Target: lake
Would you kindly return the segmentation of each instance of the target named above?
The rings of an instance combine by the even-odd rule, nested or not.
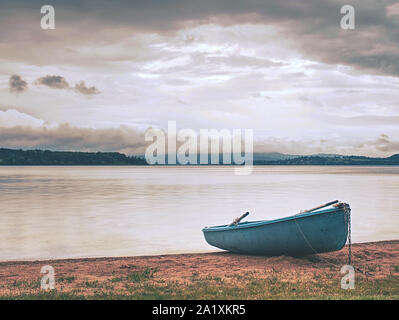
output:
[[[359,242],[399,239],[399,167],[275,166],[256,166],[252,174],[247,176],[235,176],[233,167],[226,166],[180,167],[144,167],[140,166],[112,167],[22,167],[0,167],[0,198],[1,202],[0,225],[0,261],[11,260],[111,256],[125,256],[217,251],[205,242],[201,229],[206,226],[230,223],[233,219],[247,211],[251,212],[247,220],[271,219],[290,215],[336,199],[349,203],[352,208],[352,241]]]

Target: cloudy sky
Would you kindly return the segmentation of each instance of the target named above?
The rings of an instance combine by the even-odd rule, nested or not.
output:
[[[42,30],[40,26],[42,1],[2,0],[0,4],[0,146],[14,148],[47,148],[55,150],[119,151],[131,154],[143,153],[145,143],[143,133],[148,127],[166,128],[168,119],[176,121],[178,128],[205,129],[254,129],[256,151],[298,154],[329,153],[387,156],[399,152],[399,2],[383,0],[309,0],[293,1],[267,0],[225,1],[221,0],[73,1],[48,1],[55,9],[55,30]],[[340,8],[346,4],[354,5],[356,21],[355,30],[342,30]]]

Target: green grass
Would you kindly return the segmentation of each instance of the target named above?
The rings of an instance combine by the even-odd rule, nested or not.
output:
[[[11,287],[18,288],[24,288],[37,289],[41,287],[40,282],[40,280],[24,281],[20,281],[14,280],[12,284],[11,283]]]
[[[92,281],[90,281],[86,280],[84,284],[86,288],[98,288],[102,286],[99,284],[98,280]]]
[[[135,283],[144,281],[149,280],[153,278],[154,274],[157,270],[156,269],[147,268],[143,271],[140,271],[132,272],[127,275],[127,280],[131,282],[135,282]]]
[[[70,277],[66,276],[65,277],[63,276],[56,278],[56,282],[62,282],[71,283],[76,280],[74,276],[68,276]]]
[[[250,299],[395,299],[399,299],[399,276],[392,275],[382,279],[356,278],[355,289],[351,290],[343,290],[340,286],[340,277],[320,276],[312,277],[308,280],[284,281],[275,274],[266,277],[260,273],[246,273],[238,277],[234,275],[228,278],[213,277],[211,276],[201,277],[197,275],[185,281],[157,281],[153,279],[154,269],[148,269],[138,272],[130,273],[119,281],[124,282],[124,288],[116,290],[111,286],[106,285],[116,281],[109,280],[101,283],[97,281],[85,282],[83,288],[69,292],[63,292],[58,289],[50,291],[39,290],[33,293],[22,293],[11,296],[0,296],[0,299],[124,299]],[[25,285],[19,283],[20,287]],[[85,291],[89,288],[89,292]]]

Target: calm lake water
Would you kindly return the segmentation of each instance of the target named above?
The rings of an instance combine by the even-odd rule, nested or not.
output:
[[[352,234],[353,242],[399,239],[399,167],[293,167],[264,166],[255,168],[250,176],[235,176],[232,167],[210,167],[0,167],[0,260],[41,259],[72,257],[150,255],[172,253],[217,251],[205,242],[201,230],[205,226],[229,223],[236,217],[247,211],[251,213],[247,220],[271,219],[293,214],[299,211],[336,199],[350,203],[352,210]]]

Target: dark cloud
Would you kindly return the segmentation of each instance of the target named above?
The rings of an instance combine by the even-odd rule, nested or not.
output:
[[[15,74],[11,76],[9,80],[10,91],[12,92],[21,93],[27,90],[28,86],[27,82],[22,79],[21,76]]]
[[[358,144],[357,147],[361,149],[365,148],[371,149],[378,150],[380,154],[382,152],[386,155],[390,155],[399,153],[399,140],[394,140],[390,138],[387,134],[380,134],[376,139],[368,141],[363,142]]]
[[[38,12],[43,3],[37,0],[3,0],[0,5],[0,48],[2,54],[12,59],[25,59],[43,63],[54,63],[65,62],[66,55],[76,55],[76,59],[69,58],[76,64],[80,62],[90,64],[90,60],[84,59],[75,48],[87,43],[111,44],[122,38],[130,37],[139,32],[154,32],[158,33],[173,32],[179,29],[204,23],[213,23],[222,25],[240,23],[260,23],[276,26],[281,35],[294,41],[299,49],[307,56],[323,62],[348,65],[371,72],[399,76],[399,52],[398,48],[399,28],[398,10],[392,10],[395,0],[366,0],[349,2],[345,0],[308,0],[304,1],[258,0],[237,1],[209,0],[130,1],[126,0],[106,1],[69,1],[53,0],[52,4],[56,10],[56,30],[40,31]],[[341,16],[340,9],[345,4],[352,4],[356,10],[356,30],[341,30],[340,25]],[[31,42],[29,52],[23,49],[27,41]]]
[[[47,86],[51,88],[58,89],[68,89],[69,87],[69,85],[65,78],[61,76],[52,75],[48,75],[37,79],[35,83],[39,85],[43,85]]]
[[[48,75],[37,79],[35,83],[38,85],[43,85],[56,89],[69,89],[71,88],[69,84],[64,77],[60,76],[52,75]],[[77,83],[73,89],[78,92],[85,95],[92,95],[99,94],[100,92],[95,86],[87,87],[85,83],[85,81],[79,81],[81,82]]]
[[[99,94],[100,92],[95,86],[87,87],[84,81],[81,81],[77,84],[76,84],[74,89],[80,93],[86,95],[92,95]]]
[[[385,134],[381,134],[373,143],[377,150],[384,152],[386,152],[399,153],[399,141],[392,141],[389,136]]]
[[[67,124],[61,124],[54,127],[43,126],[35,127],[24,125],[5,127],[0,126],[0,146],[8,148],[22,148],[30,149],[34,148],[55,150],[84,151],[97,152],[95,151],[118,152],[129,154],[144,154],[148,145],[152,143],[145,140],[145,132],[122,126],[115,128],[92,128],[78,127]],[[265,138],[257,140],[254,144],[254,152],[277,152],[302,155],[320,153],[354,154],[372,156],[387,156],[399,152],[399,141],[392,139],[386,134],[382,134],[373,139],[346,141],[340,140],[335,142],[328,139],[316,139],[312,141],[305,141],[291,140],[287,138]],[[178,142],[178,149],[182,142]]]
[[[68,124],[62,124],[56,127],[32,127],[26,126],[4,127],[0,127],[0,144],[2,147],[15,148],[35,148],[57,150],[86,151],[116,151],[128,154],[144,154],[146,144],[143,133],[126,127],[97,129],[89,128],[75,127]]]

